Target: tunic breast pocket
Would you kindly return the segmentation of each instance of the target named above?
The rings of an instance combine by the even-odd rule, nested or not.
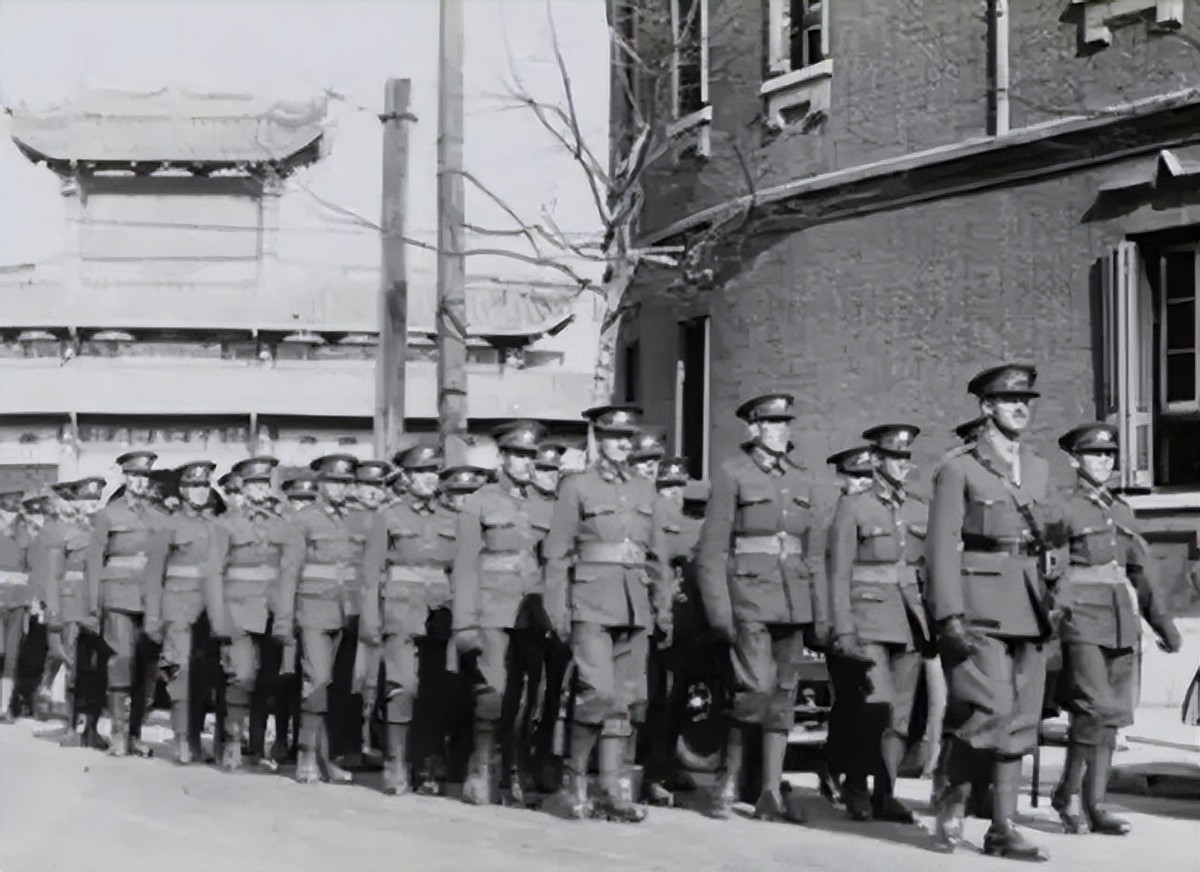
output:
[[[995,538],[1012,537],[1018,533],[1010,514],[1006,500],[972,495],[968,500],[965,507],[964,530],[984,537]]]
[[[402,552],[406,549],[411,549],[418,534],[416,530],[405,528],[394,528],[388,531],[389,550]]]
[[[768,487],[745,486],[739,490],[737,497],[738,531],[743,532],[778,532],[778,511],[774,500],[775,496],[774,491]]]
[[[1089,563],[1097,563],[1106,562],[1114,557],[1113,534],[1112,530],[1107,525],[1090,527],[1071,531],[1069,538],[1072,553],[1086,558]]]
[[[494,512],[482,514],[481,519],[483,544],[486,550],[496,552],[521,550],[526,544],[526,538],[513,512]]]
[[[885,527],[872,526],[859,529],[859,560],[866,562],[895,562],[900,558],[899,547],[893,532]]]
[[[584,526],[596,533],[603,539],[612,538],[614,532],[617,510],[614,504],[584,500],[581,509],[581,518]]]

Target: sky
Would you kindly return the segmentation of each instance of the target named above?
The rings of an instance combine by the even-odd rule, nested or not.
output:
[[[330,155],[289,182],[281,204],[281,255],[295,262],[375,270],[379,262],[378,234],[346,214],[378,223],[380,211],[381,112],[386,78],[412,78],[412,113],[408,234],[431,240],[435,238],[438,38],[438,0],[376,0],[372,2],[173,0],[58,2],[51,0],[0,0],[0,104],[7,108],[47,106],[99,87],[149,93],[171,85],[195,92],[229,91],[271,98],[305,100],[328,94]],[[537,98],[565,105],[550,36],[547,0],[465,0],[465,166],[530,222],[549,212],[560,227],[581,237],[598,232],[599,223],[585,177],[568,155],[508,93],[515,74]],[[32,165],[12,144],[4,115],[0,122],[0,265],[53,261],[66,251],[66,221],[59,180],[48,170]],[[607,154],[608,46],[603,0],[549,0],[560,45],[571,72],[582,127],[596,154]],[[489,227],[506,225],[504,213],[467,186],[468,222]],[[509,261],[469,260],[468,275],[504,273],[504,277],[555,278]],[[432,289],[435,262],[433,253],[409,249],[409,285]]]

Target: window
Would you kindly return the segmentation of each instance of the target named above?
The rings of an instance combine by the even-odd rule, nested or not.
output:
[[[710,419],[709,394],[710,364],[710,317],[701,317],[681,322],[679,326],[679,354],[677,362],[675,409],[675,449],[689,460],[689,475],[696,479],[707,479],[709,469],[709,441]]]
[[[777,130],[796,124],[804,131],[810,130],[825,119],[829,108],[833,67],[830,55],[830,0],[766,0],[767,23],[766,70],[760,94],[766,100],[766,119],[769,127]]]
[[[623,373],[622,381],[623,385],[623,401],[627,403],[633,403],[638,401],[639,371],[640,343],[635,340],[626,344],[624,348]]]
[[[674,95],[673,114],[676,120],[699,112],[708,104],[707,59],[707,0],[671,0],[671,10],[673,37],[673,89]]]
[[[1062,21],[1076,20],[1078,27],[1078,55],[1090,55],[1111,45],[1113,37],[1111,30],[1144,20],[1150,33],[1157,34],[1176,31],[1183,25],[1184,0],[1071,0]]]
[[[1154,486],[1200,488],[1200,312],[1197,307],[1200,285],[1200,246],[1195,241],[1165,245],[1152,239],[1141,243],[1123,242],[1105,259],[1103,273],[1104,390],[1103,403],[1107,419],[1120,427],[1121,451],[1118,462],[1121,487],[1129,489],[1146,489]]]

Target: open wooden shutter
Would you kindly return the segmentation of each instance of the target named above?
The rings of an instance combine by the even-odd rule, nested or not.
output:
[[[1153,318],[1150,295],[1145,287],[1137,244],[1123,241],[1105,258],[1103,274],[1104,391],[1106,420],[1118,426],[1120,439],[1119,480],[1121,489],[1149,489],[1153,484],[1153,388]]]

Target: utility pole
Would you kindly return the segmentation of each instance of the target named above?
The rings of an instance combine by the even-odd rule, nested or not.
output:
[[[379,116],[384,127],[382,171],[382,209],[381,220],[382,274],[379,299],[380,339],[377,353],[374,434],[376,458],[390,458],[400,447],[400,437],[405,433],[405,391],[407,332],[407,284],[405,266],[404,226],[408,159],[408,123],[415,120],[409,111],[411,81],[407,79],[389,79],[386,84],[384,113]]]
[[[468,421],[467,411],[466,340],[467,327],[465,295],[463,147],[463,0],[440,0],[439,106],[438,123],[438,207],[437,310],[439,432],[447,466],[463,462]]]

